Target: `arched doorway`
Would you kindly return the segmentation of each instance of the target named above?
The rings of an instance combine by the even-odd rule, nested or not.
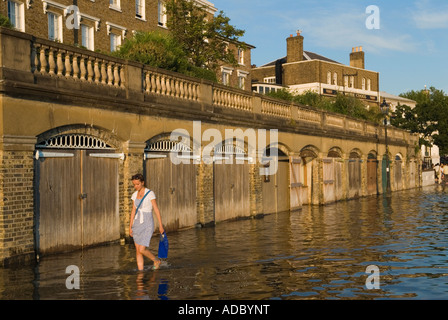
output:
[[[249,159],[244,143],[238,140],[228,140],[219,144],[214,148],[213,161],[214,208],[214,215],[215,222],[250,216],[250,169],[251,163],[256,159]]]
[[[361,155],[360,151],[355,149],[351,151],[349,155],[348,168],[348,180],[349,184],[348,189],[348,198],[357,198],[361,196]]]
[[[171,231],[194,226],[198,223],[196,196],[197,192],[196,187],[196,180],[197,170],[196,161],[193,157],[192,144],[191,140],[182,139],[182,141],[171,141],[168,135],[162,135],[149,140],[145,149],[145,158],[144,173],[147,187],[155,192],[157,199],[157,203],[161,213],[163,223],[166,230]]]
[[[378,162],[376,153],[372,152],[371,151],[368,155],[367,162],[367,189],[368,195],[376,195],[378,192],[378,182],[377,184],[378,176]]]
[[[342,180],[342,167],[343,163],[342,158],[342,153],[341,149],[337,147],[333,147],[328,151],[327,157],[323,158],[323,199],[324,203],[329,203],[337,201],[341,199],[343,195]]]
[[[403,183],[402,164],[403,166],[402,158],[400,154],[397,154],[395,157],[394,168],[394,182],[395,190],[402,190],[403,188]]]
[[[267,159],[272,159],[273,161],[277,161],[277,173],[270,175],[264,175],[262,183],[263,201],[263,212],[266,214],[277,213],[290,210],[289,171],[289,159],[286,153],[275,147],[269,147],[264,152],[264,156]],[[269,162],[265,166],[266,170],[268,170]],[[276,160],[272,155],[276,155]]]
[[[116,148],[105,141],[91,134],[79,133],[66,133],[38,138],[35,156],[35,244],[37,254],[41,255],[68,251],[88,246],[114,241],[120,239],[119,199],[119,165],[120,159],[124,159],[124,155],[117,152]]]

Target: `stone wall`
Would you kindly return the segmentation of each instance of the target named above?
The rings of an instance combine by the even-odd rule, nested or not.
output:
[[[203,122],[201,136],[206,129],[215,128],[224,138],[226,129],[279,129],[278,144],[287,156],[314,157],[308,179],[309,203],[322,205],[322,159],[335,147],[341,150],[341,160],[346,163],[351,152],[356,149],[365,163],[366,155],[373,151],[379,161],[385,152],[384,127],[356,119],[318,110],[308,106],[288,103],[245,91],[118,59],[85,50],[51,42],[14,31],[0,28],[0,205],[0,262],[34,255],[34,215],[35,197],[34,158],[37,140],[59,132],[85,132],[108,141],[127,157],[119,166],[119,201],[120,235],[123,239],[129,235],[129,216],[132,205],[130,198],[134,190],[130,179],[132,175],[143,170],[143,159],[146,142],[155,137],[168,134],[179,127],[192,132],[192,121]],[[203,225],[214,224],[213,165],[202,162],[197,165],[197,223]],[[388,128],[390,155],[401,154],[405,162],[414,157],[419,158],[414,150],[419,137],[402,130]],[[262,215],[262,178],[259,173],[260,164],[257,159],[250,167],[250,212],[246,216]],[[365,165],[362,165],[363,179],[359,196],[366,196]],[[211,141],[200,141],[203,147]],[[403,188],[407,188],[411,185],[406,181]],[[418,175],[417,187],[421,185]],[[344,200],[348,193],[344,190]]]

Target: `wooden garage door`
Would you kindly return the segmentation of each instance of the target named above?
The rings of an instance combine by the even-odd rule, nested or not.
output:
[[[369,195],[373,195],[377,194],[377,179],[378,165],[378,161],[375,159],[368,159],[367,162],[367,190]]]
[[[146,160],[145,169],[145,179],[147,182],[147,187],[155,192],[157,200],[157,204],[160,210],[165,230],[171,231],[192,226],[198,223],[196,200],[196,166],[192,163],[184,163],[174,164],[169,155],[161,155],[153,154]],[[156,231],[158,228],[157,219],[155,222]]]
[[[35,190],[36,208],[35,222],[36,226],[35,237],[37,251],[40,255],[68,251],[82,247],[117,240],[120,236],[119,227],[118,196],[118,169],[119,161],[116,154],[111,154],[107,151],[81,150],[58,150],[38,151],[35,169],[36,175],[36,186]]]

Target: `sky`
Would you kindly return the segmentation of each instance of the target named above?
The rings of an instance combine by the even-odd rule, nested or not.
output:
[[[242,0],[210,0],[218,10],[222,10],[231,19],[230,23],[240,29],[246,30],[241,40],[256,47],[252,52],[252,64],[259,66],[277,59],[286,56],[286,38],[300,30],[304,40],[304,50],[313,52],[349,66],[349,55],[353,47],[362,46],[365,53],[365,69],[380,72],[380,90],[396,95],[413,90],[418,90],[433,86],[448,93],[448,0],[368,0]]]

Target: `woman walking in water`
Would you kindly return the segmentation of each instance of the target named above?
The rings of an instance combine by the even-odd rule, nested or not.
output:
[[[160,212],[157,205],[155,193],[145,187],[145,181],[142,174],[137,174],[132,177],[132,182],[136,191],[133,194],[131,198],[134,203],[131,215],[130,224],[130,236],[133,237],[136,249],[136,257],[138,270],[143,270],[144,266],[144,256],[148,258],[154,262],[153,269],[159,269],[161,261],[152,254],[148,249],[152,235],[154,231],[154,227],[153,210],[159,222],[159,229],[160,233],[164,233]]]

